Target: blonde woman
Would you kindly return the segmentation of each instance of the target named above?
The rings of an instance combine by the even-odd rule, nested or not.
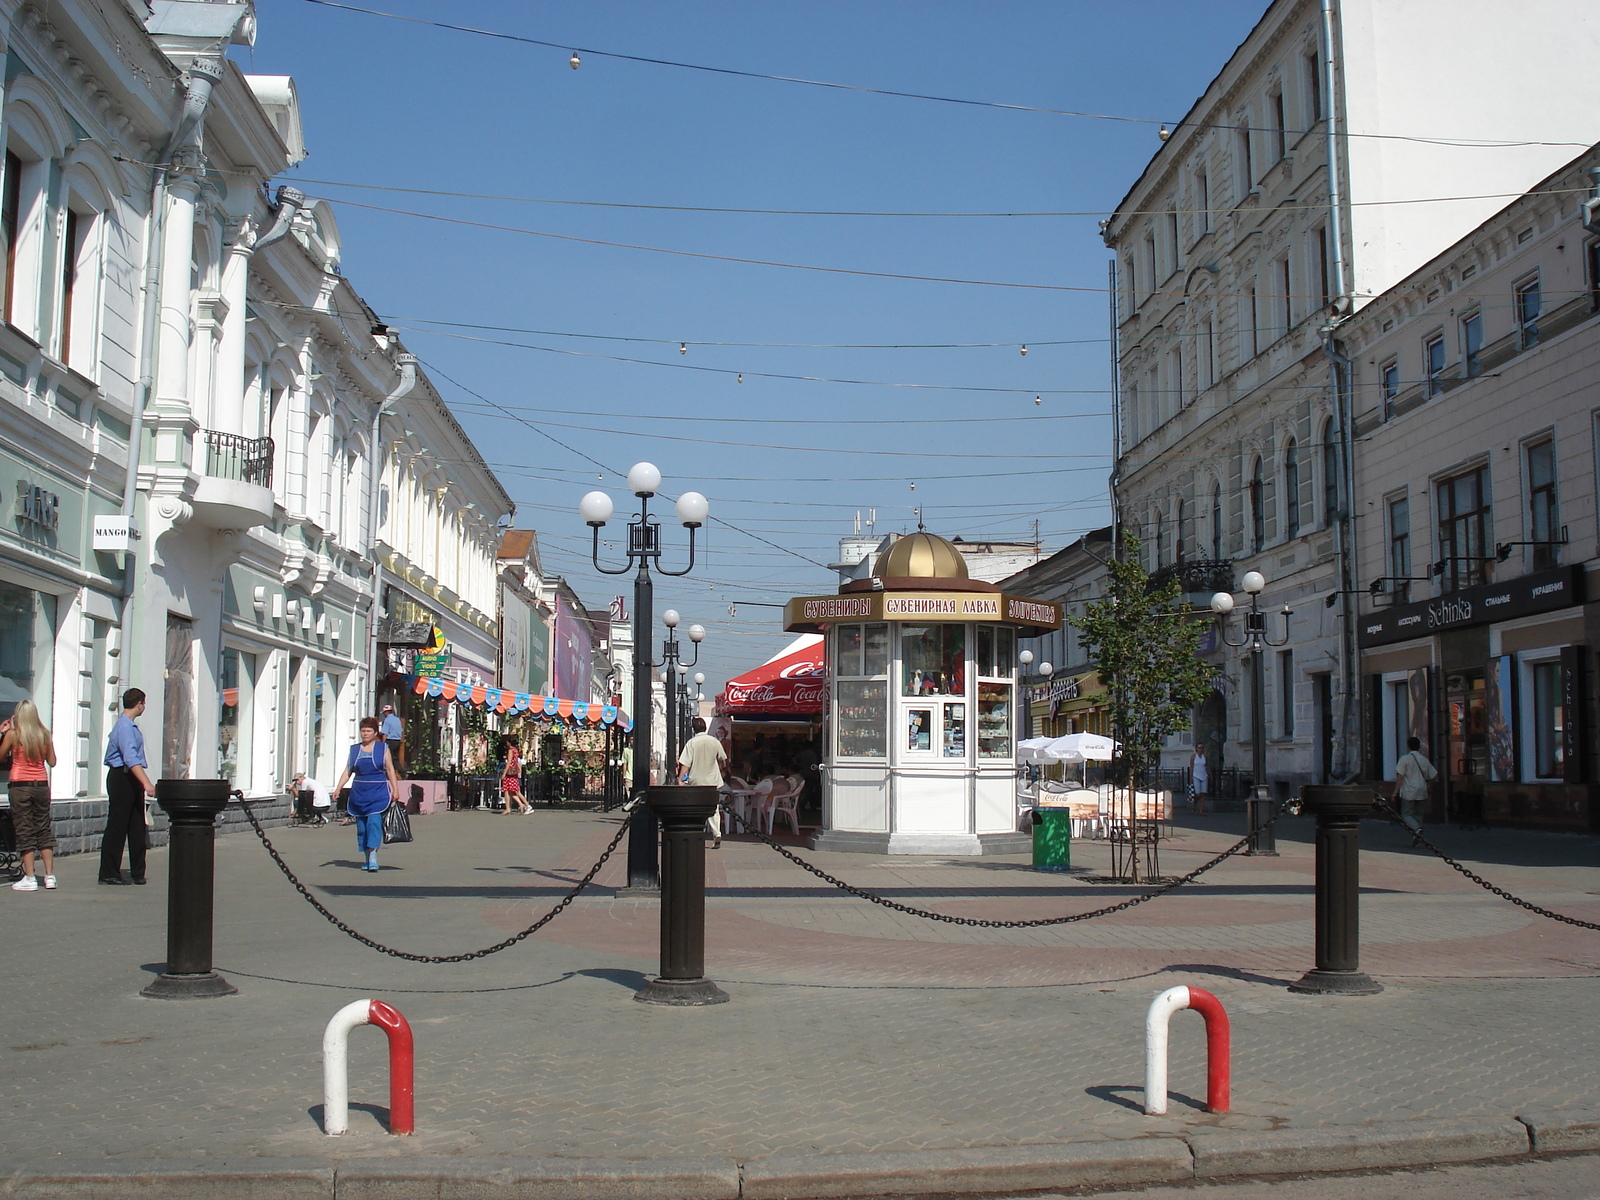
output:
[[[36,852],[42,857],[44,869],[43,888],[53,890],[58,886],[52,865],[56,844],[51,817],[49,771],[57,761],[50,731],[42,724],[35,703],[26,699],[19,702],[0,744],[0,760],[11,755],[10,802],[17,847],[23,865],[23,877],[11,886],[15,891],[32,891],[40,889],[34,866]]]

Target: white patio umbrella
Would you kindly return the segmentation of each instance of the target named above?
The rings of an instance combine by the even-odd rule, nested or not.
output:
[[[1088,761],[1111,761],[1115,754],[1118,745],[1110,738],[1090,733],[1080,733],[1063,736],[1049,741],[1042,751],[1044,758],[1049,761],[1074,763]]]
[[[1017,761],[1022,762],[1038,762],[1055,761],[1048,758],[1044,753],[1045,748],[1056,739],[1048,737],[1039,737],[1020,740],[1017,744]]]

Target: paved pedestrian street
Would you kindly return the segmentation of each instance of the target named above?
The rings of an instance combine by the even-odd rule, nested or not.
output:
[[[164,958],[167,853],[152,854],[149,888],[97,888],[92,856],[61,859],[59,891],[3,894],[8,970],[0,1012],[0,1156],[9,1167],[106,1156],[173,1163],[318,1156],[737,1157],[1006,1146],[1128,1138],[1200,1128],[1260,1130],[1418,1118],[1493,1116],[1593,1102],[1594,1064],[1600,1060],[1600,935],[1535,916],[1483,892],[1376,821],[1364,824],[1364,965],[1387,989],[1376,998],[1305,998],[1283,988],[1313,963],[1310,821],[1285,819],[1278,858],[1232,858],[1193,887],[1109,918],[1045,929],[987,930],[910,918],[839,893],[754,841],[731,839],[709,854],[708,972],[733,998],[721,1007],[678,1010],[636,1004],[631,994],[656,964],[658,906],[619,896],[621,852],[589,893],[532,939],[488,959],[452,966],[414,964],[378,955],[337,932],[289,887],[252,834],[218,838],[216,965],[241,991],[221,1001],[160,1002],[137,995]],[[378,875],[359,873],[351,829],[273,829],[271,836],[317,896],[356,928],[390,945],[430,955],[476,949],[528,924],[587,869],[616,829],[614,815],[539,810],[527,817],[468,812],[414,817],[415,843],[385,848]],[[967,917],[1036,917],[1099,908],[1135,890],[1080,880],[1110,866],[1104,846],[1077,843],[1073,875],[1037,873],[1023,859],[933,860],[800,852],[835,874],[903,902]],[[366,1028],[351,1037],[352,1134],[336,1141],[320,1134],[320,1033],[334,1010],[363,995],[398,1006],[416,1030],[418,1137],[395,1140],[381,1130],[387,1095],[383,1037]],[[1439,840],[1501,886],[1566,914],[1600,920],[1600,849],[1593,838],[1440,829]],[[1202,1022],[1187,1012],[1173,1018],[1170,1116],[1141,1114],[1144,1010],[1155,993],[1180,982],[1212,989],[1233,1017],[1235,1113],[1205,1114]],[[1195,818],[1163,849],[1162,870],[1182,873],[1236,839],[1242,817]]]

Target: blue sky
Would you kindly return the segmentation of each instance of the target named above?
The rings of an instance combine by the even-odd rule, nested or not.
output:
[[[1192,3],[570,3],[355,0],[367,7],[547,40],[563,49],[537,47],[289,0],[260,0],[257,47],[236,54],[245,70],[296,77],[311,156],[284,180],[337,203],[347,277],[419,355],[519,507],[518,525],[539,530],[544,563],[599,607],[622,588],[591,570],[577,500],[603,486],[630,512],[618,472],[645,458],[661,467],[667,492],[697,488],[713,502],[708,552],[691,577],[658,581],[657,610],[671,605],[712,631],[702,653],[708,693],[786,644],[774,610],[750,605],[833,589],[827,564],[857,511],[876,509],[879,531],[913,528],[919,503],[933,531],[970,538],[1031,536],[1034,520],[1051,549],[1103,522],[1109,436],[1106,259],[1094,216],[807,216],[661,211],[408,194],[383,188],[642,205],[922,213],[1106,212],[1158,147],[1154,126],[878,96],[622,61],[591,53],[571,70],[568,46],[873,87],[1176,121],[1259,17],[1263,0]],[[712,255],[900,274],[1048,285],[1029,289],[886,279],[726,262],[483,229],[380,209]],[[510,327],[539,334],[454,328],[428,322]],[[969,348],[855,349],[856,344]]]

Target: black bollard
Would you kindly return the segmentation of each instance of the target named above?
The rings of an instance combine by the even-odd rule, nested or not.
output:
[[[1359,970],[1359,821],[1374,812],[1374,793],[1367,787],[1344,785],[1307,785],[1302,790],[1303,809],[1316,819],[1315,943],[1315,968],[1289,987],[1289,991],[1303,994],[1370,995],[1383,991],[1381,985]]]
[[[157,800],[170,817],[167,952],[166,970],[140,992],[146,997],[169,999],[211,998],[235,994],[238,989],[212,969],[214,881],[215,818],[226,805],[233,789],[230,780],[160,779],[156,785]]]
[[[660,974],[633,997],[640,1002],[679,1006],[701,1006],[728,1002],[729,996],[704,976],[705,889],[704,825],[718,805],[718,789],[708,786],[651,786],[646,797],[650,809],[659,820],[663,830],[661,862]]]

